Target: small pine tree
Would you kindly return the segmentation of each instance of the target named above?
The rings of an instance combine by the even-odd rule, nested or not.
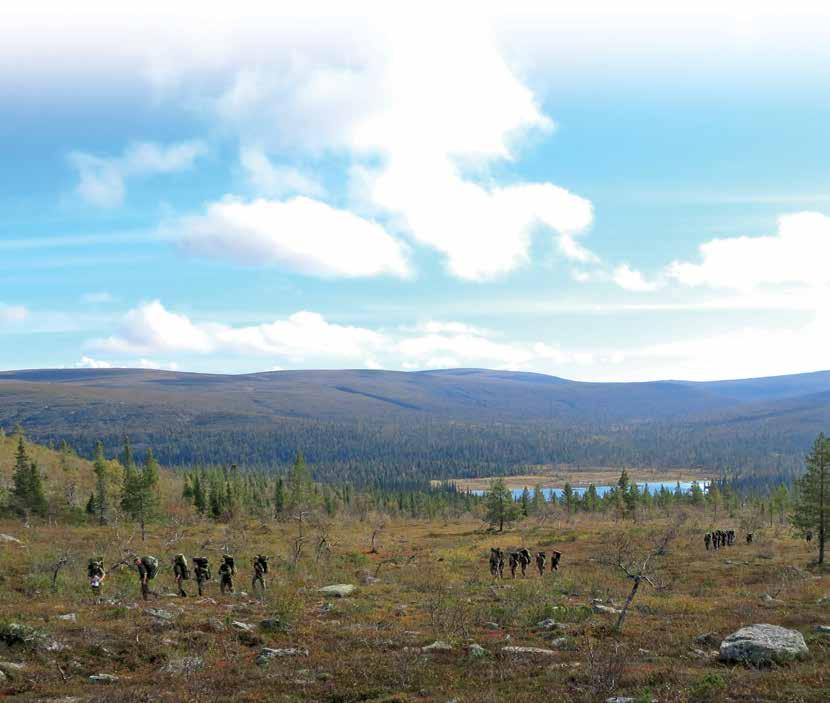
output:
[[[205,494],[203,477],[201,477],[198,473],[194,475],[193,482],[193,504],[196,510],[199,515],[204,515],[207,509],[207,498]]]
[[[33,513],[42,516],[46,516],[48,509],[48,503],[43,489],[42,480],[39,470],[35,462],[30,462],[29,493],[29,507]]]
[[[528,488],[525,486],[523,489],[520,500],[520,506],[521,516],[526,519],[529,515],[530,509],[530,494]]]

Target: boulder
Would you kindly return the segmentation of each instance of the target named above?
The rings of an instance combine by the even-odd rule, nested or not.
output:
[[[351,595],[357,588],[351,584],[335,584],[320,588],[319,592],[325,595],[342,598]]]
[[[780,663],[805,657],[809,652],[803,636],[800,632],[769,624],[757,624],[742,628],[728,636],[721,642],[719,656],[722,661],[746,662],[758,666],[773,662]]]
[[[557,627],[557,623],[551,618],[547,618],[537,623],[537,628],[545,630],[551,630]]]
[[[72,622],[77,622],[77,613],[69,613],[58,616],[59,621],[60,620]]]
[[[20,540],[10,535],[0,533],[0,543],[13,544],[24,544]]]
[[[817,625],[815,628],[815,632],[819,634],[828,635],[830,635],[830,625]]]
[[[502,653],[511,656],[534,657],[543,657],[552,656],[556,654],[555,650],[534,647],[516,646],[507,646],[502,648]]]
[[[594,612],[599,613],[613,615],[619,615],[621,611],[613,607],[596,602],[592,603],[592,608]]]
[[[231,626],[236,630],[242,632],[254,632],[254,625],[240,621],[232,621]]]

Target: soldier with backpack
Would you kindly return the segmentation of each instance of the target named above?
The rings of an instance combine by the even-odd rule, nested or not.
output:
[[[204,557],[193,557],[194,567],[194,571],[197,583],[199,597],[203,595],[203,583],[211,579],[210,567],[208,558]]]
[[[220,581],[220,591],[223,595],[227,590],[232,594],[234,590],[233,577],[236,573],[235,571],[234,558],[230,555],[223,555],[221,564],[219,569]]]
[[[97,598],[100,594],[100,591],[102,583],[106,575],[103,565],[103,558],[99,558],[98,560],[90,559],[88,563],[88,577],[90,581],[90,586],[93,593]]]
[[[158,571],[158,560],[152,556],[146,556],[144,557],[136,557],[134,563],[139,575],[142,598],[148,601],[148,595],[152,594],[157,598],[160,596],[149,588],[149,582],[154,579]]]
[[[188,594],[184,591],[183,584],[183,580],[189,580],[190,576],[187,560],[184,554],[177,554],[174,559],[173,564],[173,570],[178,590],[178,594],[182,597],[187,597]]]
[[[252,592],[254,591],[257,583],[259,583],[264,594],[266,589],[266,585],[264,577],[268,572],[268,557],[263,555],[258,554],[253,561],[253,567],[254,571],[251,588]]]

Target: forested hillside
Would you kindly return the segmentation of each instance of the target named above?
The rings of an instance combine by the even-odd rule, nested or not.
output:
[[[318,479],[372,483],[518,472],[530,465],[551,464],[662,467],[699,467],[750,471],[756,474],[778,474],[797,471],[814,435],[830,426],[830,372],[773,378],[717,382],[583,383],[537,374],[465,369],[415,373],[376,371],[298,371],[229,376],[137,370],[31,370],[0,374],[0,424],[8,429],[19,422],[33,439],[57,444],[65,439],[84,456],[90,457],[99,438],[111,454],[128,434],[138,452],[151,445],[164,465],[179,466],[235,464],[251,468],[285,467],[302,448]]]

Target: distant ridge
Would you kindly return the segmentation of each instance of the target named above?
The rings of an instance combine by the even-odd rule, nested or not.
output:
[[[281,462],[300,445],[322,462],[383,461],[395,465],[475,466],[485,461],[507,468],[518,464],[588,462],[725,466],[796,466],[813,435],[830,429],[830,371],[773,377],[705,382],[674,380],[646,382],[577,382],[545,374],[469,368],[411,372],[370,370],[307,370],[228,375],[137,369],[44,369],[0,372],[0,424],[8,428],[19,422],[40,440],[67,438],[85,451],[98,436],[113,446],[124,434],[157,446],[167,463],[186,464],[195,461]]]

